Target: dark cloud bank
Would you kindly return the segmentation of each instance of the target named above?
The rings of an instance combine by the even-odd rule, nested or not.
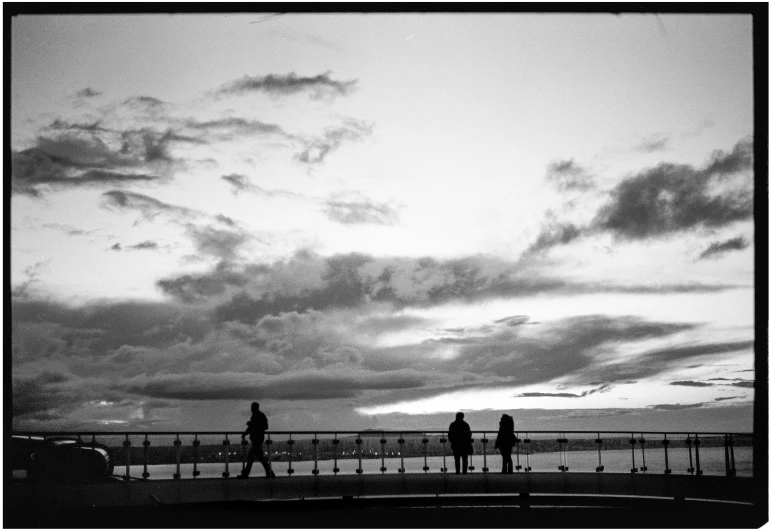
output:
[[[685,164],[662,163],[625,179],[609,192],[608,200],[598,211],[592,221],[587,226],[578,226],[568,223],[557,223],[547,227],[528,250],[533,252],[568,243],[585,235],[609,233],[619,240],[642,240],[661,237],[685,231],[726,227],[735,222],[753,219],[753,192],[750,182],[735,181],[735,176],[753,170],[753,140],[748,138],[738,142],[731,152],[716,151],[701,168]],[[548,176],[562,191],[582,186],[587,187],[583,171],[572,160],[552,163]],[[738,248],[739,243],[734,242],[709,252],[706,256]]]
[[[65,422],[92,401],[145,404],[149,400],[165,400],[175,404],[198,400],[250,400],[256,395],[270,403],[295,400],[350,400],[355,407],[427,397],[457,389],[536,384],[567,376],[577,385],[592,386],[589,392],[569,393],[579,409],[582,397],[717,355],[753,348],[752,341],[675,344],[666,348],[648,349],[634,359],[616,363],[607,355],[627,343],[666,338],[697,328],[697,324],[652,322],[630,317],[591,315],[564,319],[548,325],[533,322],[521,315],[498,319],[483,326],[452,329],[434,339],[403,346],[376,347],[371,340],[380,334],[412,326],[432,328],[432,320],[391,313],[396,308],[478,300],[488,297],[579,291],[589,288],[540,278],[509,264],[480,257],[451,261],[376,258],[357,254],[321,258],[306,252],[284,262],[235,267],[226,260],[208,275],[182,276],[160,282],[159,286],[178,300],[170,303],[105,303],[76,308],[50,302],[15,300],[12,309],[13,409],[16,423]],[[436,356],[449,349],[454,353],[449,359]],[[543,396],[568,394],[544,389]]]
[[[389,302],[399,307],[435,305],[453,301],[475,301],[494,298],[525,297],[539,294],[622,293],[655,293],[712,292],[736,286],[688,284],[645,286],[571,282],[546,276],[523,265],[481,256],[442,261],[429,258],[382,258],[355,253],[322,257],[306,252],[299,252],[289,260],[268,264],[256,264],[237,266],[224,263],[208,274],[184,275],[159,281],[158,286],[168,294],[184,302],[218,302],[223,320],[250,320],[265,315],[289,311],[319,310],[359,306],[371,302]]]

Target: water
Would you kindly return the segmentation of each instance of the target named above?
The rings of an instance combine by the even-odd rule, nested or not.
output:
[[[596,451],[568,451],[561,460],[560,452],[545,452],[519,456],[519,462],[524,468],[528,463],[533,472],[557,472],[560,465],[565,463],[570,472],[595,472],[598,465],[598,455]],[[454,460],[450,454],[445,458],[438,456],[404,458],[404,467],[407,473],[421,473],[426,464],[429,468],[428,473],[440,473],[440,469],[446,465],[449,472],[454,472]],[[632,450],[608,450],[602,452],[602,463],[605,473],[629,473],[632,466]],[[723,447],[700,448],[700,465],[704,475],[725,475],[725,460]],[[671,448],[669,452],[669,467],[673,474],[688,474],[687,470],[691,465],[687,448]],[[734,451],[737,476],[752,477],[752,447],[736,447]],[[665,467],[664,448],[645,449],[645,465],[649,474],[663,474]],[[172,479],[177,467],[173,464],[147,465],[150,480]],[[220,478],[225,470],[225,463],[198,463],[199,478]],[[355,475],[359,464],[358,459],[337,459],[338,474]],[[380,469],[384,462],[380,459],[362,459],[361,465],[364,474],[371,475],[383,474]],[[293,475],[312,475],[314,461],[292,461]],[[386,457],[384,474],[397,474],[402,462],[399,457]],[[487,466],[491,473],[501,472],[501,455],[487,455]],[[333,475],[334,459],[318,460],[319,475]],[[277,476],[288,476],[289,461],[276,461],[271,464]],[[476,468],[469,473],[481,473],[484,465],[483,455],[471,455],[469,464]],[[183,463],[179,467],[182,479],[193,477],[193,463]],[[642,473],[643,460],[642,451],[638,448],[634,451],[635,467]],[[242,464],[239,460],[229,464],[229,473],[232,478],[241,472]],[[141,477],[144,467],[137,463],[131,465],[131,477]],[[251,472],[252,477],[264,476],[264,468],[256,461]],[[125,466],[115,467],[115,475],[125,475]],[[511,456],[515,467],[518,463],[516,453]],[[691,455],[694,469],[696,465],[695,451]]]

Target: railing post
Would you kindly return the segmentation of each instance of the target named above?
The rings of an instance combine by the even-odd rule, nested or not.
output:
[[[172,477],[177,480],[181,479],[181,472],[180,468],[181,458],[181,442],[179,438],[179,434],[176,434],[176,440],[172,443],[175,447],[176,468],[176,472]]]
[[[267,457],[268,467],[270,471],[269,478],[271,479],[275,478],[275,473],[273,472],[272,463],[271,449],[273,443],[270,437],[270,433],[267,433],[267,439],[265,442],[267,452]]]
[[[604,471],[604,466],[602,465],[601,454],[602,440],[600,436],[600,435],[599,431],[597,434],[597,438],[595,441],[597,445],[598,457],[598,465],[596,468],[596,472],[600,473]]]
[[[488,440],[486,437],[486,432],[483,432],[482,434],[483,454],[483,470],[482,468],[483,473],[487,473],[488,469],[486,459],[486,447]]]
[[[428,438],[424,437],[422,441],[424,448],[424,465],[423,469],[425,473],[427,473],[429,469],[427,462],[428,449],[427,448],[428,442]]]
[[[447,437],[449,436],[443,433],[440,436],[440,442],[442,445],[442,451],[443,465],[440,471],[446,474],[447,472],[446,458],[447,454],[446,449]]]
[[[728,445],[728,434],[727,434],[725,435],[724,436],[724,446],[725,468],[725,475],[730,478],[730,465]]]
[[[568,442],[567,438],[564,437],[564,433],[560,433],[561,437],[557,439],[558,445],[559,447],[560,465],[557,469],[563,472],[567,472],[569,469],[567,465],[567,451],[566,446]]]
[[[385,447],[386,441],[384,432],[381,432],[381,437],[380,441],[381,447],[381,466],[380,471],[384,474],[386,470],[385,463]]]
[[[517,463],[515,469],[516,470],[518,471],[522,469],[522,467],[520,463],[520,440],[517,433],[515,433],[514,438],[516,458]]]
[[[197,434],[195,434],[195,438],[193,442],[193,473],[192,471],[193,479],[200,475],[200,470],[199,472],[197,468],[199,457],[199,450],[200,442],[198,438]]]
[[[645,457],[645,440],[644,435],[645,434],[641,433],[641,437],[639,440],[642,456],[642,466],[640,469],[641,472],[647,472],[647,469]]]
[[[696,476],[704,474],[700,467],[700,458],[699,447],[701,443],[698,437],[698,434],[695,434],[694,447],[695,445],[696,468]]]
[[[337,435],[335,432],[333,442],[332,440],[334,451],[334,461],[333,472],[336,476],[337,475],[339,471],[339,469],[337,465],[338,457],[338,446],[340,441],[337,439]]]
[[[405,473],[404,458],[404,442],[403,433],[399,433],[398,443],[400,449],[399,453],[401,466],[398,470],[399,473]]]
[[[473,453],[468,456],[469,460],[468,471],[472,472],[476,469],[473,465]],[[469,440],[473,448],[473,445],[474,441],[473,437]]]
[[[688,448],[689,460],[689,467],[686,471],[690,474],[694,473],[693,461],[692,450],[692,441],[690,437],[690,434],[688,434],[685,442]]]
[[[526,432],[524,441],[523,442],[528,445],[525,455],[526,455],[526,463],[525,472],[529,472],[531,471],[531,467],[529,461],[529,456],[531,452],[531,441],[528,436],[528,433]]]
[[[667,434],[664,434],[664,439],[662,442],[663,448],[664,446],[665,467],[664,474],[667,475],[672,473],[671,469],[669,468],[668,455],[668,447],[670,443],[670,442],[667,438]]]
[[[292,464],[293,450],[294,440],[292,440],[292,435],[290,432],[289,436],[289,440],[288,438],[287,444],[289,447],[289,456],[288,467],[287,471],[289,476],[290,476],[294,473],[294,469],[292,468]]]
[[[362,444],[361,433],[359,433],[358,432],[356,441],[355,441],[358,446],[358,468],[356,469],[356,473],[359,474],[363,474],[362,459]]]
[[[229,478],[230,475],[229,470],[229,450],[230,442],[228,438],[228,434],[226,432],[225,437],[222,444],[224,448],[225,454],[225,470],[222,474],[224,478]]]
[[[312,441],[313,450],[314,466],[312,473],[315,476],[319,474],[318,465],[318,447],[319,441],[316,433],[314,433],[314,437]]]
[[[637,472],[638,470],[635,463],[635,447],[636,441],[634,438],[634,433],[632,433],[632,436],[629,442],[631,446],[632,456],[632,464],[631,473],[633,474]]]
[[[736,476],[736,469],[734,451],[734,444],[733,435],[729,435],[729,445],[731,460],[731,476]],[[755,444],[753,440],[753,445]]]
[[[131,443],[129,439],[129,435],[127,433],[126,438],[123,444],[126,450],[126,459],[125,476],[124,480],[128,482],[130,479],[130,451]]]
[[[149,434],[146,433],[145,439],[143,442],[144,463],[142,476],[144,479],[148,479],[150,475],[148,471],[149,451],[150,441],[148,440]]]

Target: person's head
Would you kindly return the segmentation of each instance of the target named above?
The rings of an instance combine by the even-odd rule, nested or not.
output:
[[[456,420],[463,420],[464,416],[464,413],[462,412],[457,412],[456,415]]]
[[[259,403],[257,402],[253,402],[251,405],[251,410],[253,413],[259,410]]]

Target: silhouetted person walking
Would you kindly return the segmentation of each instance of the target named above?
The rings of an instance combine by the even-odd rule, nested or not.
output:
[[[495,443],[495,448],[500,451],[502,458],[502,474],[513,474],[513,465],[511,455],[512,449],[515,443],[514,426],[513,418],[507,414],[503,414],[500,421],[498,434]]]
[[[262,447],[265,432],[268,428],[268,421],[266,416],[259,409],[259,405],[256,401],[251,404],[251,410],[252,414],[250,419],[247,423],[248,427],[242,435],[242,441],[248,434],[252,443],[250,450],[247,457],[247,462],[246,466],[239,477],[244,479],[248,477],[255,459],[259,461],[264,467],[267,477],[276,478],[263,452]]]
[[[461,474],[461,460],[462,462],[462,473],[467,475],[468,465],[468,456],[472,451],[470,426],[463,420],[464,415],[462,412],[456,413],[456,420],[449,425],[448,438],[450,442],[454,457],[456,474]]]

